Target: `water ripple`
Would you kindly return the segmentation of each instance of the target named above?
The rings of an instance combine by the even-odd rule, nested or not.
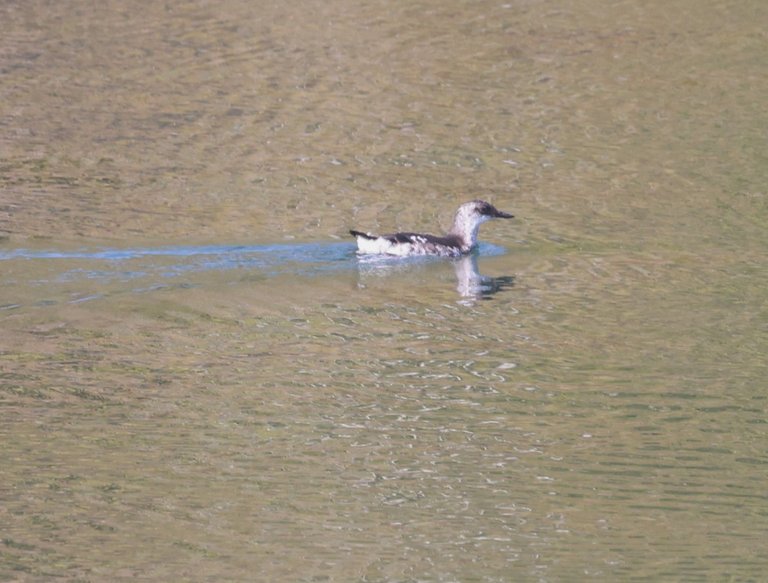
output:
[[[0,251],[0,261],[8,265],[4,287],[11,288],[28,283],[39,286],[54,284],[69,284],[89,281],[101,284],[144,280],[148,283],[131,291],[159,290],[167,285],[160,282],[170,279],[211,272],[240,271],[259,278],[289,275],[306,277],[354,271],[362,278],[374,275],[378,278],[420,269],[438,262],[446,262],[446,258],[432,257],[401,258],[357,256],[354,244],[345,242],[254,245],[219,245],[113,248],[87,248],[71,250],[17,248]],[[477,255],[493,256],[504,254],[504,248],[488,244],[481,244],[476,255],[448,261],[454,265],[460,294],[464,297],[477,298],[489,295],[510,284],[481,276],[477,270]],[[18,298],[13,297],[2,303],[1,309],[15,309]],[[89,291],[80,302],[94,298]]]
[[[307,243],[303,244],[175,246],[162,247],[85,249],[71,251],[55,250],[34,250],[22,248],[0,251],[0,261],[27,260],[54,260],[98,262],[98,266],[79,267],[62,272],[59,276],[68,279],[86,278],[91,279],[129,279],[158,273],[165,277],[173,277],[183,273],[216,270],[251,269],[263,271],[270,275],[289,273],[304,275],[341,269],[361,268],[386,270],[398,266],[413,266],[433,259],[421,257],[408,258],[370,257],[356,257],[354,244],[348,243]],[[481,243],[478,254],[491,256],[504,254],[504,248],[494,245]],[[134,269],[124,269],[129,263]]]

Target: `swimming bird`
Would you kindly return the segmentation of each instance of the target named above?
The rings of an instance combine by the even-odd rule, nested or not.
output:
[[[381,254],[397,256],[430,255],[456,257],[470,253],[477,243],[478,231],[481,224],[493,218],[511,219],[513,215],[499,210],[489,203],[481,200],[475,200],[463,204],[457,209],[452,228],[445,236],[438,236],[408,232],[379,235],[353,230],[349,233],[356,237],[359,254]]]

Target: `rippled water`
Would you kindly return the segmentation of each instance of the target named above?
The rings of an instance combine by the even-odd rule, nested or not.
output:
[[[760,2],[393,2],[304,2],[299,5],[233,1],[145,4],[7,2],[0,10],[0,579],[359,581],[762,580],[768,564],[765,355],[768,351],[765,114],[766,7]],[[460,201],[486,197],[518,219],[483,225],[479,254],[460,260],[358,258],[347,229],[440,231]]]

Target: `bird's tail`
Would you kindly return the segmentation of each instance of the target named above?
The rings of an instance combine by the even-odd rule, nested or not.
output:
[[[363,232],[355,230],[350,230],[349,233],[354,236],[357,237],[361,237],[365,239],[372,240],[376,239],[377,237],[368,233]]]

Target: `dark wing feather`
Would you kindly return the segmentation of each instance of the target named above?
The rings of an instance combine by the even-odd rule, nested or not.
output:
[[[432,235],[407,232],[400,232],[383,236],[393,243],[404,243],[421,244],[426,243],[443,246],[454,247],[460,247],[462,242],[458,237],[450,235],[441,237]]]

